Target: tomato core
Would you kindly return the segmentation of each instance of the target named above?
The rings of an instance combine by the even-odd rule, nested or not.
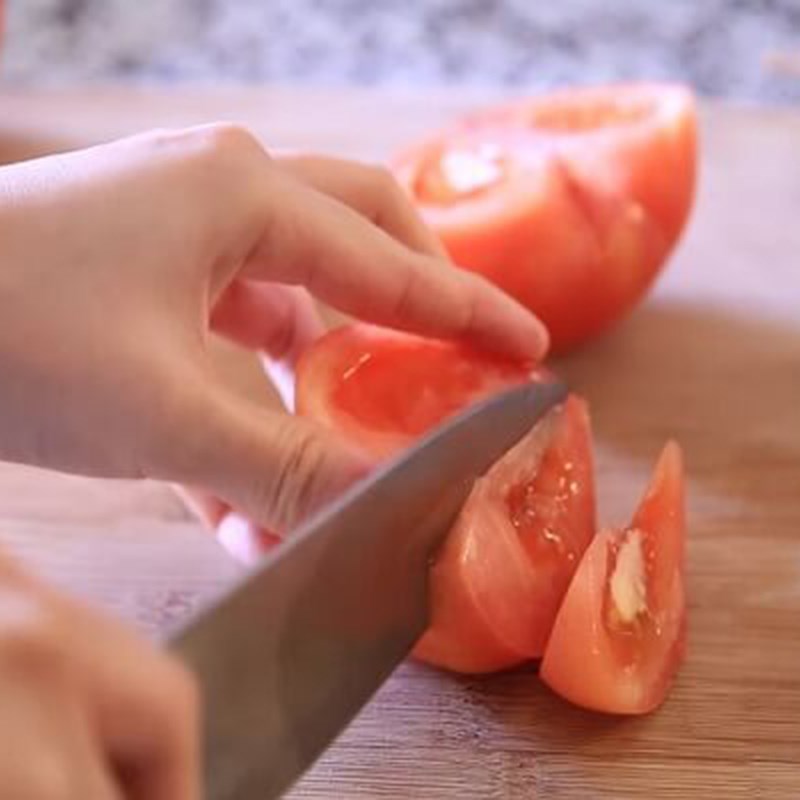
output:
[[[612,646],[621,663],[630,665],[639,662],[649,643],[661,637],[662,631],[657,618],[651,611],[649,599],[650,589],[650,577],[655,564],[655,557],[648,535],[643,531],[633,528],[624,531],[609,543],[607,573],[608,579],[604,597],[605,624],[611,636]]]
[[[498,145],[487,142],[474,147],[454,148],[437,151],[432,158],[422,165],[416,181],[415,192],[417,197],[425,203],[444,205],[482,193],[502,182],[506,175],[506,165],[503,152]]]

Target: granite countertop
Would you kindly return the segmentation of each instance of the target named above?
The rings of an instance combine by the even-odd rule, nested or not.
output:
[[[1,79],[15,85],[73,84],[83,82],[279,82],[374,85],[498,85],[535,89],[560,83],[645,78],[668,78],[688,81],[704,93],[746,100],[800,102],[800,0],[424,0],[407,0],[404,4],[382,0],[181,0],[141,3],[130,0],[5,0],[9,6]],[[788,69],[773,69],[767,62],[776,53],[790,54]]]

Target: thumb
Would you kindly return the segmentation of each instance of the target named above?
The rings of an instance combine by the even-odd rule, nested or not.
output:
[[[287,533],[305,518],[333,499],[369,471],[372,465],[364,455],[350,447],[339,438],[308,420],[258,406],[225,390],[212,400],[203,420],[202,431],[196,429],[186,432],[193,441],[190,475],[172,476],[176,479],[207,489],[258,524],[281,534]]]

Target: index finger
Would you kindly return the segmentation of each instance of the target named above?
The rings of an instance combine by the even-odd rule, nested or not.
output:
[[[479,347],[521,359],[541,359],[546,353],[550,341],[544,325],[524,307],[484,279],[433,256],[412,251],[343,204],[307,186],[286,174],[274,173],[271,188],[270,218],[264,221],[262,238],[245,265],[242,277],[302,285],[324,302],[363,320],[437,338],[463,339]]]
[[[411,249],[446,259],[448,253],[438,238],[425,223],[407,194],[386,168],[327,156],[304,154],[281,157],[278,161],[279,165],[311,187],[342,202]]]

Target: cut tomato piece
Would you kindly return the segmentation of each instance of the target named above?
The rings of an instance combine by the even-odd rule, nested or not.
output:
[[[351,324],[337,329],[326,336],[304,354],[297,367],[296,400],[297,412],[339,431],[367,451],[379,457],[392,454],[466,406],[497,391],[548,374],[542,368],[494,358],[458,344],[421,338],[364,324]]]
[[[595,504],[588,414],[584,402],[574,396],[552,411],[478,481],[437,558],[431,574],[432,624],[413,652],[421,660],[463,672],[483,672],[502,668],[541,655],[560,601],[595,530]],[[450,415],[488,394],[544,374],[541,370],[498,360],[455,344],[438,342],[362,325],[351,325],[333,332],[315,344],[299,363],[296,398],[299,411],[334,429],[376,455],[383,456],[405,446]]]
[[[554,352],[564,352],[602,332],[634,306],[654,280],[685,226],[695,193],[696,123],[692,93],[678,85],[645,84],[572,89],[470,114],[446,130],[404,150],[394,161],[395,172],[458,265],[485,275],[535,312],[549,328]]]
[[[656,708],[664,699],[683,656],[686,624],[684,585],[685,508],[682,454],[677,444],[669,443],[662,453],[647,492],[629,527],[600,533],[589,546],[567,592],[557,616],[542,660],[540,676],[552,689],[573,703],[595,710],[620,714],[643,714]]]
[[[588,414],[583,401],[571,395],[564,405],[550,412],[526,437],[497,462],[477,484],[433,565],[431,585],[431,626],[415,648],[414,655],[422,660],[462,672],[480,672],[506,667],[541,656],[562,598],[595,530],[595,503]]]

